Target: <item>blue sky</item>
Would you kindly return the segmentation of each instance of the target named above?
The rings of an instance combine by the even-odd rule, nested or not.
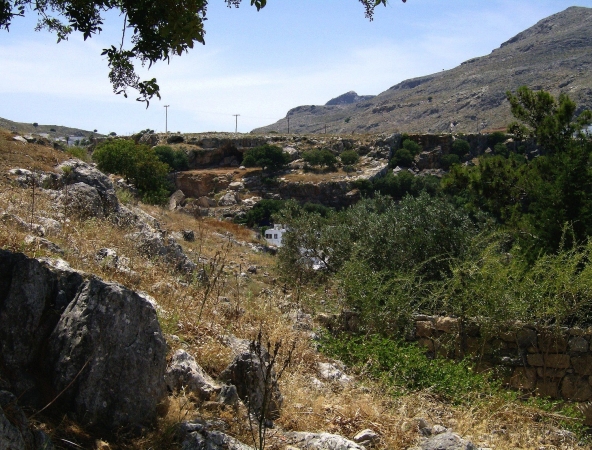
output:
[[[162,100],[153,100],[148,108],[133,99],[114,95],[107,78],[108,69],[101,50],[119,42],[122,20],[116,13],[108,15],[102,34],[84,42],[78,35],[57,45],[54,35],[34,31],[35,16],[15,20],[9,32],[0,31],[0,117],[15,121],[72,126],[107,133],[127,134],[147,128],[165,131],[165,104],[169,105],[169,131],[195,132],[214,131],[234,131],[234,114],[239,114],[239,133],[272,123],[284,116],[290,108],[306,104],[323,104],[332,98],[351,90],[364,94],[377,94],[402,80],[453,68],[469,58],[485,55],[516,34],[548,16],[572,6],[592,6],[592,0],[409,0],[404,4],[399,0],[390,0],[388,6],[377,8],[373,23],[365,19],[362,5],[356,0],[268,0],[268,5],[258,13],[246,0],[239,9],[227,8],[223,0],[210,0],[206,25],[206,46],[198,45],[187,54],[171,59],[170,63],[158,63],[142,75],[156,78],[161,88]]]

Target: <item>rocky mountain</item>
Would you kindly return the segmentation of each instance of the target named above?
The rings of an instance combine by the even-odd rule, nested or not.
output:
[[[541,21],[502,44],[489,55],[473,58],[450,70],[404,81],[371,98],[362,99],[352,92],[333,99],[325,105],[300,106],[289,111],[286,117],[271,125],[253,130],[254,133],[284,132],[290,118],[290,129],[297,133],[319,133],[325,130],[329,133],[428,132],[475,132],[483,128],[490,130],[503,128],[512,120],[505,92],[524,85],[536,90],[543,89],[557,95],[562,92],[567,93],[582,108],[592,108],[592,8],[571,7]]]

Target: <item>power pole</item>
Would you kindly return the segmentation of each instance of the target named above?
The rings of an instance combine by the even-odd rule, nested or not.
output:
[[[165,133],[168,134],[168,107],[171,105],[164,105],[165,109]]]
[[[287,120],[288,128],[288,134],[290,134],[290,119],[288,116]]]
[[[232,115],[235,117],[235,133],[237,133],[238,125],[238,116],[240,116],[240,114],[236,114]]]

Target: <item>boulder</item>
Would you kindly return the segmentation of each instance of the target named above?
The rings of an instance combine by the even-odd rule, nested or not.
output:
[[[370,429],[364,429],[356,434],[353,439],[354,442],[363,446],[373,446],[377,444],[380,440],[380,436],[374,431]]]
[[[151,147],[156,146],[158,143],[158,137],[156,134],[152,133],[145,133],[139,138],[138,143],[141,144],[147,145]]]
[[[168,137],[166,142],[169,144],[172,144],[183,143],[185,140],[183,135],[178,134],[176,135],[172,135]]]
[[[167,262],[175,265],[177,270],[189,273],[193,272],[196,268],[196,264],[185,255],[180,245],[171,237],[163,238],[160,233],[144,229],[144,230],[126,235],[126,237],[136,243],[140,252],[149,257],[161,257]]]
[[[472,442],[463,439],[458,435],[451,432],[445,432],[426,439],[417,447],[413,450],[479,450]]]
[[[237,204],[239,200],[238,199],[238,195],[234,192],[227,192],[218,202],[218,206],[232,206]]]
[[[292,445],[299,449],[306,450],[364,450],[364,448],[356,443],[341,436],[327,433],[292,432],[286,434],[286,437],[290,443]]]
[[[187,392],[194,393],[203,400],[210,400],[214,394],[219,393],[221,389],[220,385],[215,382],[197,363],[193,357],[184,350],[181,349],[176,351],[165,374],[165,379],[167,386],[171,391],[175,392],[185,388]]]
[[[139,294],[115,283],[108,283],[93,277],[82,285],[77,294],[64,311],[48,340],[46,368],[51,375],[51,383],[55,393],[63,392],[58,401],[65,410],[71,412],[76,419],[89,426],[112,431],[124,426],[135,426],[153,421],[156,417],[158,404],[165,399],[167,393],[164,381],[167,346],[161,331],[154,306],[150,301]]]
[[[192,422],[185,422],[180,425],[179,436],[182,443],[182,450],[253,450],[253,448],[244,444],[220,431],[215,430],[211,430],[207,423],[197,421]]]
[[[177,190],[170,196],[168,205],[168,209],[171,211],[176,209],[177,207],[182,206],[185,199],[186,198],[184,194],[181,190]]]
[[[68,214],[73,214],[81,218],[89,218],[94,217],[101,218],[105,218],[105,213],[102,200],[97,189],[85,183],[80,182],[68,186],[64,189],[61,200]]]
[[[40,363],[46,355],[44,348],[48,338],[58,322],[62,313],[74,298],[83,281],[83,274],[73,270],[64,261],[56,260],[32,259],[23,254],[0,250],[0,378],[8,382],[10,390],[19,397],[20,401],[35,407],[42,407],[51,400],[39,386],[37,379]],[[44,372],[43,377],[49,380],[50,374]]]
[[[258,415],[265,409],[265,419],[277,420],[283,402],[283,398],[280,392],[276,375],[274,370],[268,371],[270,357],[267,351],[261,346],[251,345],[248,351],[239,353],[228,367],[221,373],[219,378],[223,383],[236,385],[238,395],[251,411]]]
[[[29,245],[33,245],[37,247],[42,248],[56,254],[63,254],[64,252],[59,246],[52,242],[44,238],[36,236],[31,235],[27,235],[24,240],[25,244]]]
[[[322,363],[318,363],[319,375],[323,380],[328,381],[334,381],[338,382],[342,384],[346,384],[351,382],[351,378],[344,373],[336,364],[328,363],[324,363],[320,362]]]

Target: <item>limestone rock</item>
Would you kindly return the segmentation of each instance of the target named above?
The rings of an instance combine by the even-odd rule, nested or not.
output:
[[[36,236],[27,235],[24,240],[25,244],[30,245],[34,245],[40,248],[42,248],[54,253],[59,254],[63,254],[64,252],[59,246],[52,242],[44,238]]]
[[[126,235],[126,237],[136,243],[140,252],[149,257],[162,257],[168,262],[175,265],[177,270],[189,273],[193,272],[196,268],[196,264],[187,257],[178,243],[172,238],[163,238],[160,233],[144,229],[144,230]]]
[[[364,450],[364,448],[356,443],[338,435],[326,433],[291,432],[285,435],[292,445],[302,450]]]
[[[346,384],[351,382],[351,378],[344,373],[336,364],[328,363],[322,363],[322,362],[318,364],[319,375],[323,380],[330,381],[334,381],[338,382],[342,384]]]
[[[445,432],[426,439],[419,445],[419,450],[479,450],[472,442],[463,439],[457,434],[450,432]]]
[[[218,206],[232,206],[237,204],[239,200],[238,201],[238,196],[236,193],[232,192],[227,192],[218,202]]]
[[[354,436],[353,441],[360,445],[367,446],[373,446],[377,444],[380,440],[380,436],[374,431],[370,429],[364,429],[358,433]]]
[[[178,207],[183,205],[183,203],[185,200],[185,195],[181,190],[177,190],[171,195],[169,199],[168,208],[170,211],[174,210]]]
[[[48,354],[46,367],[52,375],[51,383],[56,393],[65,390],[59,400],[60,405],[84,424],[108,430],[150,422],[156,418],[157,405],[167,396],[164,380],[167,346],[161,331],[154,306],[142,296],[115,283],[107,283],[97,278],[92,278],[81,286],[76,296],[68,305],[48,339]]]
[[[270,379],[266,383],[265,376],[266,370],[269,363],[269,355],[263,347],[257,349],[252,344],[249,351],[242,352],[236,356],[232,362],[220,375],[219,379],[228,384],[232,384],[236,386],[238,394],[242,401],[248,406],[250,410],[258,414],[262,409],[265,406],[266,413],[265,418],[273,420],[277,419],[283,402],[283,398],[280,392],[276,376],[275,371],[271,371]],[[271,392],[267,396],[269,403],[268,405],[264,405],[264,399],[266,396],[266,392]]]
[[[20,401],[37,407],[45,406],[43,395],[38,388],[36,368],[46,355],[43,349],[48,338],[66,307],[74,298],[83,281],[83,273],[72,270],[65,262],[42,260],[29,258],[23,254],[0,250],[0,377],[8,382],[11,391],[19,397]],[[43,376],[49,378],[49,373]]]
[[[81,218],[92,218],[90,217],[105,218],[105,213],[101,197],[97,189],[85,183],[80,182],[68,186],[63,192],[61,199],[67,212],[75,215]]]
[[[49,218],[43,217],[39,217],[38,220],[39,224],[45,229],[46,234],[51,235],[59,235],[62,231],[62,225],[56,220]]]
[[[189,392],[196,393],[202,400],[208,400],[216,393],[220,392],[221,387],[199,366],[193,357],[184,350],[181,349],[176,351],[165,374],[165,380],[168,388],[174,392],[179,390],[184,387]]]
[[[252,448],[231,437],[220,431],[210,429],[206,423],[197,421],[193,422],[185,422],[180,425],[179,433],[182,443],[182,450],[253,450]]]

